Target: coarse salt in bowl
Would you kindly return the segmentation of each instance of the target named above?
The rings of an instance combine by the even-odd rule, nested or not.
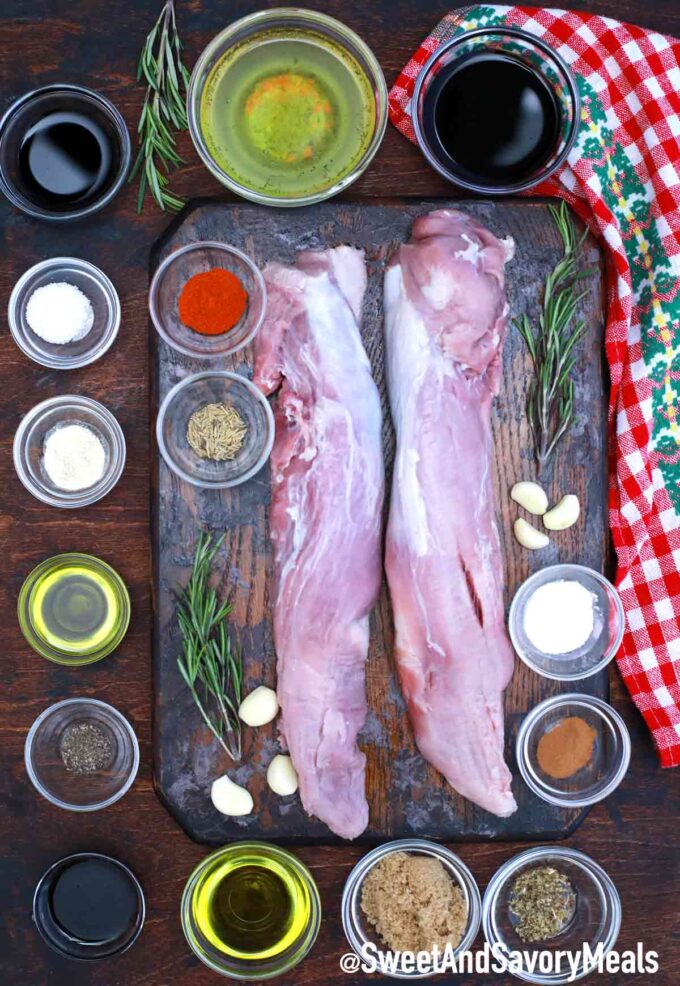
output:
[[[508,625],[513,647],[521,660],[540,675],[555,680],[579,680],[595,674],[610,662],[620,647],[625,626],[625,617],[621,600],[614,586],[601,574],[584,566],[572,564],[561,564],[544,568],[530,576],[517,590],[510,607]],[[537,645],[537,640],[531,638],[527,631],[526,618],[530,601],[536,590],[551,583],[576,583],[591,595],[593,607],[590,631],[585,641],[569,640],[573,627],[569,626],[569,613],[564,614],[569,632],[565,635],[565,650],[558,650],[551,646],[551,653]],[[570,592],[565,598],[568,604],[581,597]],[[571,647],[576,642],[579,646]]]
[[[104,355],[113,343],[118,333],[121,317],[120,301],[112,283],[102,271],[89,262],[75,258],[59,257],[43,261],[26,271],[18,281],[11,294],[8,307],[8,319],[11,333],[16,344],[34,362],[53,369],[74,369],[90,364]],[[60,302],[59,296],[54,293],[54,285],[65,284],[73,286],[88,300],[92,310],[92,325],[85,334],[66,343],[50,342],[31,328],[40,313],[36,312],[39,296],[34,293],[42,288],[49,288],[52,295],[51,303],[57,306]],[[29,305],[35,309],[32,314]]]

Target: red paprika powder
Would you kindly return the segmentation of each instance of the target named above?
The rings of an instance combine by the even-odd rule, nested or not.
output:
[[[214,268],[208,271],[196,274],[185,283],[179,298],[179,316],[184,325],[199,333],[206,335],[219,335],[232,329],[240,320],[245,312],[248,300],[248,295],[241,281],[233,272],[220,268]]]

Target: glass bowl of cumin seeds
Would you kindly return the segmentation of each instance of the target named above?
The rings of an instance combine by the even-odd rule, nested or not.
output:
[[[41,713],[30,728],[25,744],[25,764],[28,775],[36,790],[52,804],[63,809],[79,812],[96,811],[115,803],[128,791],[136,776],[139,764],[139,747],[134,731],[125,717],[109,704],[95,699],[75,698],[58,702]]]
[[[158,446],[165,463],[179,477],[189,483],[207,489],[225,489],[239,485],[257,474],[268,460],[273,445],[275,428],[273,413],[266,398],[250,380],[240,375],[225,371],[205,371],[182,380],[169,391],[159,409],[156,428]]]

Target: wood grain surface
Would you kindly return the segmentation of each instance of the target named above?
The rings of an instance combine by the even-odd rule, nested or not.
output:
[[[154,533],[156,626],[154,640],[155,684],[155,773],[157,790],[187,833],[195,840],[218,845],[235,838],[272,838],[294,843],[338,841],[322,822],[306,814],[297,795],[282,800],[269,789],[265,775],[269,761],[279,749],[276,722],[257,730],[244,730],[244,761],[235,768],[205,727],[176,666],[180,645],[176,623],[177,587],[187,583],[198,528],[227,534],[221,559],[222,591],[234,604],[230,625],[244,656],[245,688],[276,681],[276,658],[272,639],[271,558],[268,535],[269,467],[240,487],[219,492],[202,490],[180,480],[156,454]],[[518,812],[503,820],[459,797],[417,751],[393,663],[393,618],[385,580],[372,616],[367,671],[369,714],[359,742],[367,757],[367,792],[371,819],[359,842],[410,836],[472,840],[482,838],[556,838],[574,829],[587,812],[550,806],[531,793],[519,776],[513,753],[517,729],[528,709],[561,689],[517,662],[505,702],[507,759],[514,773]],[[519,512],[507,494],[514,481],[536,476],[526,415],[526,388],[533,372],[530,357],[517,329],[510,323],[503,353],[503,380],[492,418],[496,496],[506,572],[506,605],[529,572],[550,563],[576,561],[602,571],[607,565],[606,476],[606,392],[601,355],[603,347],[603,263],[598,246],[590,239],[581,256],[584,295],[579,314],[587,325],[574,373],[580,406],[572,427],[554,456],[554,467],[542,477],[553,503],[566,491],[577,493],[583,506],[583,520],[571,530],[553,537],[549,550],[533,554],[522,549],[512,535],[512,522]],[[225,242],[246,251],[260,266],[271,260],[292,263],[298,250],[350,244],[365,250],[368,278],[361,332],[382,402],[388,501],[395,444],[385,382],[382,293],[385,264],[396,248],[408,238],[414,217],[437,206],[435,201],[369,204],[329,203],[293,211],[248,205],[203,204],[191,207],[151,254],[159,262],[183,245],[203,241]],[[536,313],[546,276],[561,254],[560,238],[545,202],[463,202],[462,207],[500,237],[513,237],[516,253],[506,269],[506,288],[511,314]],[[155,401],[159,404],[177,381],[210,366],[251,373],[252,347],[224,360],[195,360],[177,353],[156,336],[154,348]],[[257,809],[248,817],[231,819],[218,815],[208,796],[210,782],[226,770],[252,792]],[[608,690],[604,671],[576,687],[602,696]],[[177,281],[171,291],[176,300],[183,285]]]
[[[81,224],[54,226],[29,220],[0,199],[0,436],[0,605],[5,613],[0,696],[0,812],[2,908],[0,923],[0,970],[8,986],[208,986],[220,981],[189,952],[180,929],[179,904],[183,884],[206,850],[189,839],[155,796],[152,779],[152,719],[149,354],[147,296],[149,252],[169,221],[150,205],[140,218],[135,212],[136,188],[127,187],[108,210]],[[612,700],[631,730],[633,753],[629,774],[617,792],[593,810],[567,844],[586,852],[606,868],[619,889],[624,911],[619,947],[630,948],[640,941],[660,953],[660,974],[590,976],[585,986],[674,986],[680,979],[680,956],[677,897],[680,819],[677,772],[660,770],[649,737],[614,668],[610,676]],[[160,8],[160,0],[113,4],[108,0],[5,0],[0,11],[0,99],[3,106],[34,86],[63,81],[84,83],[109,95],[134,131],[142,101],[134,77],[140,46]],[[77,815],[52,809],[30,786],[23,765],[23,743],[33,719],[52,702],[83,693],[112,702],[132,720],[140,741],[141,765],[138,780],[122,801],[101,813]],[[113,563],[130,587],[133,609],[130,631],[118,652],[97,666],[71,671],[51,665],[34,655],[22,639],[14,613],[22,577],[41,559],[64,549],[90,551]],[[65,515],[30,498],[13,473],[11,441],[22,415],[41,399],[64,392],[83,393],[105,402],[118,417],[127,437],[128,457],[124,479],[107,499],[89,509]],[[70,374],[47,371],[29,362],[15,347],[6,328],[6,306],[12,286],[21,273],[42,258],[61,255],[82,256],[99,265],[111,276],[121,295],[124,321],[115,347],[98,363]],[[96,966],[76,965],[53,955],[38,939],[30,918],[32,893],[39,877],[53,860],[80,849],[109,852],[130,865],[144,884],[148,908],[146,925],[136,946],[117,960]],[[276,981],[284,986],[367,986],[378,977],[344,975],[337,964],[346,947],[338,914],[344,880],[365,850],[359,846],[314,846],[298,850],[320,886],[324,915],[320,936],[309,958],[292,974]],[[341,18],[371,43],[391,84],[407,57],[448,6],[445,0],[373,0],[369,2],[315,0],[314,6]],[[417,150],[390,127],[373,166],[351,190],[352,200],[369,201],[377,196],[451,197],[451,187],[428,168]],[[228,21],[265,5],[250,1],[178,0],[178,17],[190,65],[210,38]],[[680,6],[676,0],[565,0],[564,6],[584,8],[680,36]],[[499,866],[523,847],[515,842],[485,843],[457,847],[483,889]],[[185,137],[180,146],[187,162],[174,186],[184,195],[229,198],[202,166]],[[512,986],[509,976],[459,976],[460,986]]]

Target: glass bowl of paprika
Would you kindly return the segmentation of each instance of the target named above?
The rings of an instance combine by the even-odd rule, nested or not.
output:
[[[152,320],[160,336],[172,348],[191,357],[207,359],[228,356],[245,347],[253,338],[261,325],[266,309],[266,288],[260,271],[250,258],[237,248],[214,240],[187,244],[171,254],[161,262],[152,280],[149,297],[149,307]]]

